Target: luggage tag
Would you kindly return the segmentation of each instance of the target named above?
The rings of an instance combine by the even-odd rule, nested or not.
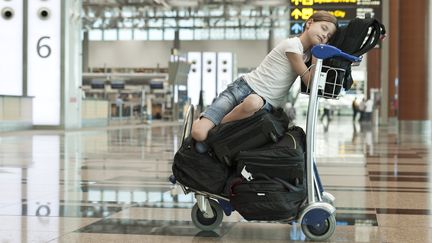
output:
[[[320,90],[324,90],[326,81],[327,79],[327,72],[320,72],[319,78],[318,81],[318,89]]]
[[[252,174],[246,170],[246,166],[244,166],[241,172],[241,175],[248,181],[250,181],[254,179],[252,176]]]

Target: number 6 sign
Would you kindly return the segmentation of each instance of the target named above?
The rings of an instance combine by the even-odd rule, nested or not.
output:
[[[40,125],[55,126],[60,125],[61,87],[61,3],[64,1],[56,0],[32,0],[28,2],[27,14],[28,18],[27,33],[28,40],[27,41],[27,73],[28,95],[33,97],[33,125]]]
[[[50,37],[48,36],[44,36],[40,38],[37,43],[37,51],[38,55],[42,58],[46,58],[50,56],[51,52],[51,48],[46,44],[44,45],[40,43],[45,39],[50,39]],[[42,54],[42,50],[44,49],[46,50],[46,54]]]

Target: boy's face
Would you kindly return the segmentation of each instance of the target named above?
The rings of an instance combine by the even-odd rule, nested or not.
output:
[[[333,23],[325,21],[320,21],[316,22],[312,20],[308,22],[307,29],[307,34],[309,38],[313,45],[322,44],[323,44],[327,43],[336,30],[336,26]]]

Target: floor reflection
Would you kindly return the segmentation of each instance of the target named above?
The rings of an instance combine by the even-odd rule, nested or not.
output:
[[[231,229],[234,224],[232,223],[222,223],[220,227],[213,231],[201,231],[194,226],[192,222],[188,221],[174,221],[152,220],[142,220],[120,219],[104,219],[78,230],[78,232],[89,233],[98,233],[121,234],[129,234],[152,235],[160,235],[183,236],[217,237],[222,237]]]
[[[213,232],[201,232],[191,223],[190,210],[196,201],[192,195],[184,195],[179,188],[173,188],[167,179],[171,172],[173,155],[179,145],[181,124],[162,123],[150,126],[145,125],[132,127],[88,130],[69,132],[51,131],[46,134],[40,131],[30,131],[14,135],[0,136],[0,199],[0,239],[6,242],[14,237],[20,242],[39,241],[46,242],[57,238],[59,242],[75,234],[88,237],[105,235],[116,235],[160,236],[156,242],[167,240],[164,236],[182,236],[186,239],[207,242],[215,239],[230,242],[305,241],[298,224],[290,225],[275,223],[246,222],[238,215],[225,218],[222,227]],[[319,123],[316,136],[317,141],[317,161],[323,183],[329,192],[336,195],[337,227],[335,235],[330,241],[355,242],[402,242],[406,239],[417,239],[408,232],[417,232],[419,242],[427,242],[432,217],[431,192],[431,142],[425,138],[425,134],[402,130],[398,133],[394,127],[376,127],[371,124],[353,123],[351,117],[335,117],[326,125]],[[398,225],[396,218],[417,226],[415,230],[405,230],[407,223]],[[300,115],[297,123],[303,127],[304,120]],[[121,242],[123,238],[115,238],[114,242]],[[42,241],[33,239],[42,236]],[[169,241],[177,241],[175,237]]]

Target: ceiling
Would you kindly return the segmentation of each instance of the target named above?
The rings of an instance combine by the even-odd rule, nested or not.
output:
[[[284,27],[288,25],[290,0],[83,0],[83,26],[87,29],[119,29],[123,28],[140,29],[185,29],[189,28],[193,29],[224,28],[260,28],[267,27],[271,28]]]

